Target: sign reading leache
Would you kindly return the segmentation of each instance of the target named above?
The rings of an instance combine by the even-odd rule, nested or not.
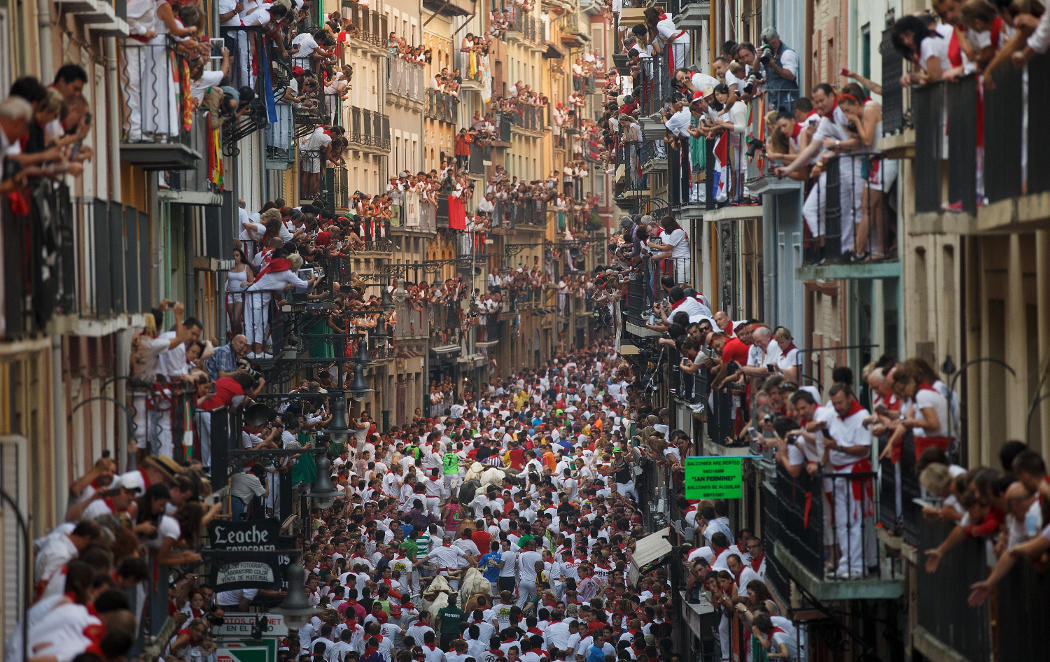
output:
[[[282,575],[281,568],[290,564],[291,556],[281,549],[278,521],[270,520],[232,522],[223,520],[215,520],[208,525],[210,545],[205,554],[211,557],[212,583],[216,590],[228,590],[248,588],[277,588],[281,582]]]
[[[686,499],[694,500],[701,499],[742,499],[742,457],[715,457],[686,457],[684,465],[684,495]]]

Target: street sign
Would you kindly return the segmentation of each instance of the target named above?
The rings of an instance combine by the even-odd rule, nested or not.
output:
[[[243,643],[231,642],[217,648],[216,653],[216,662],[276,662],[277,656],[277,639],[263,640]]]
[[[208,526],[210,546],[205,551],[205,558],[210,561],[212,573],[212,584],[217,591],[251,588],[274,588],[282,582],[281,567],[287,565],[292,559],[279,548],[280,526],[276,520],[242,521],[234,522],[215,519]]]
[[[705,499],[742,499],[742,457],[701,457],[686,457],[684,465],[684,486],[685,498],[690,500]]]
[[[224,621],[223,625],[213,627],[213,632],[216,636],[226,639],[252,639],[252,632],[255,623],[260,614],[255,613],[225,612],[223,616]],[[266,613],[267,629],[261,633],[263,637],[286,637],[289,633],[282,614],[274,613]]]

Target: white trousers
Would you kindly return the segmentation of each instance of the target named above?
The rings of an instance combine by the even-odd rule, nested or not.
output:
[[[245,334],[249,344],[265,344],[268,333],[268,320],[270,297],[269,293],[259,292],[250,292],[246,295],[245,314]]]

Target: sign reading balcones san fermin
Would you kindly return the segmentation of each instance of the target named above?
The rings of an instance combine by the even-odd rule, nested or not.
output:
[[[279,530],[279,523],[273,520],[237,522],[215,521],[208,524],[210,547],[205,554],[210,559],[212,584],[217,591],[247,588],[271,588],[281,583],[283,575],[282,568],[291,563],[293,550],[281,549]]]

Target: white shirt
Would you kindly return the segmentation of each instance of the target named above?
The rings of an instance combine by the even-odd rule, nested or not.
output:
[[[942,73],[947,72],[951,67],[948,55],[949,44],[954,28],[950,25],[942,23],[937,25],[934,34],[924,39],[920,45],[919,64],[923,71],[928,71],[928,59],[937,58],[940,62]]]
[[[690,136],[687,130],[691,124],[691,113],[688,107],[683,107],[681,110],[671,115],[665,123],[665,127],[673,134],[683,137]]]
[[[827,424],[828,434],[839,446],[846,447],[871,446],[871,438],[869,430],[863,426],[862,421],[870,414],[861,406],[856,412],[844,419],[836,413],[830,419]],[[829,461],[833,468],[850,466],[866,458],[860,456],[850,455],[838,450],[830,450],[828,457]]]
[[[948,411],[947,400],[936,390],[921,388],[915,394],[912,415],[916,420],[926,421],[921,409],[932,408],[936,413],[939,424],[938,429],[932,432],[919,427],[913,428],[913,434],[918,437],[948,437]]]
[[[37,582],[48,579],[68,562],[77,556],[78,551],[69,536],[61,533],[48,538],[41,550],[36,554],[34,575]]]

